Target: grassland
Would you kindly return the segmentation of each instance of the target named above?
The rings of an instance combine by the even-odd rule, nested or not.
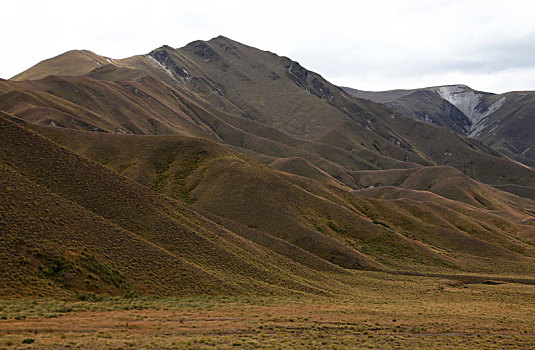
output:
[[[353,276],[355,284],[343,297],[315,297],[304,295],[281,297],[250,296],[246,297],[159,297],[105,298],[79,294],[78,299],[9,299],[0,301],[0,348],[93,348],[204,349],[217,348],[274,349],[342,349],[365,348],[450,349],[467,348],[526,349],[535,347],[535,310],[532,302],[535,286],[515,284],[487,285],[465,285],[445,279],[395,276],[380,273],[358,272]]]

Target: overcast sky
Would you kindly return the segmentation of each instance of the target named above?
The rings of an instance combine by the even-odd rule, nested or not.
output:
[[[207,40],[218,35],[223,35],[240,42],[292,58],[307,68],[319,73],[333,83],[365,90],[382,90],[462,83],[480,90],[498,92],[517,90],[535,90],[535,1],[497,0],[475,1],[426,0],[370,1],[340,1],[334,0],[310,1],[234,1],[230,0],[146,1],[53,1],[17,1],[3,1],[1,13],[0,77],[6,79],[42,60],[72,49],[88,49],[105,56],[120,58],[146,53],[164,44],[179,48],[196,39]]]

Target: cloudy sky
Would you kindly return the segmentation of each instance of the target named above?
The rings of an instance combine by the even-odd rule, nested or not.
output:
[[[480,90],[498,92],[535,89],[535,2],[510,0],[462,1],[441,0],[355,1],[324,0],[320,1],[234,1],[230,0],[172,1],[53,1],[18,1],[3,2],[0,26],[2,37],[0,48],[0,77],[6,79],[42,60],[72,49],[88,49],[105,56],[120,58],[145,53],[164,44],[179,48],[196,39],[207,40],[218,35],[223,35],[243,43],[290,57],[336,84],[367,90],[380,90],[462,83]]]

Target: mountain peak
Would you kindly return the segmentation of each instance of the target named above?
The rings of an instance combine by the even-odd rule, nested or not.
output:
[[[114,62],[111,59],[97,54],[89,50],[75,50],[77,49],[67,51],[57,56],[45,60],[37,64],[25,71],[11,78],[11,80],[32,80],[41,79],[49,75],[67,75],[72,76],[85,74],[96,68]]]
[[[454,87],[465,90],[473,90],[472,88],[464,84],[452,84],[448,85],[440,86],[442,87]]]
[[[218,36],[211,39],[210,41],[215,40],[228,40],[232,41],[231,39],[222,35],[218,35]]]

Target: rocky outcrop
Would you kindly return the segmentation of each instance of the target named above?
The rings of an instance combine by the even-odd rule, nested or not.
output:
[[[200,41],[196,41],[189,44],[188,43],[188,47],[192,50],[194,54],[200,57],[206,62],[212,62],[219,61],[221,58],[218,53],[211,48],[210,45],[204,42]]]
[[[286,66],[287,70],[287,76],[299,86],[309,93],[323,99],[325,99],[332,103],[335,97],[331,91],[315,74],[310,72],[299,64],[298,62],[293,61],[288,65]]]
[[[183,81],[188,80],[191,78],[188,72],[185,68],[178,65],[176,63],[169,54],[168,50],[174,50],[166,45],[149,53],[148,55],[159,63],[161,66],[175,77],[177,76],[183,80]]]

